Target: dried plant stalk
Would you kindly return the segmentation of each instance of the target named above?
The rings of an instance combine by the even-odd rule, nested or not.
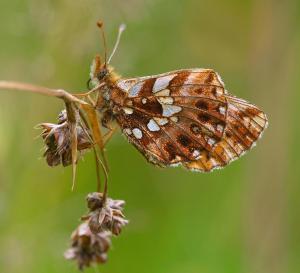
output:
[[[70,143],[70,159],[72,166],[72,191],[74,188],[76,177],[76,171],[78,156],[78,150],[83,149],[78,146],[79,142],[83,135],[79,135],[78,129],[83,124],[87,127],[91,134],[85,132],[91,143],[90,149],[91,147],[94,151],[96,164],[97,184],[97,190],[100,191],[100,178],[99,167],[101,166],[104,172],[105,180],[104,193],[105,197],[107,192],[108,175],[107,171],[108,167],[104,152],[104,142],[102,137],[101,128],[98,115],[93,102],[90,96],[96,93],[101,88],[102,84],[100,84],[88,92],[81,94],[73,94],[61,89],[54,89],[26,83],[10,81],[0,81],[0,90],[15,90],[55,97],[61,99],[65,102],[67,117],[67,131],[59,131],[59,125],[47,123],[43,123],[38,127],[44,129],[42,135],[47,146],[50,145],[57,147],[57,151],[48,150],[53,153],[47,161],[50,166],[55,166],[61,163],[65,166],[69,165],[68,152],[64,149],[68,149],[68,143]],[[98,146],[103,163],[101,160],[95,147],[95,143]],[[55,139],[53,139],[49,142],[48,135],[54,135]],[[61,146],[61,139],[64,139],[64,147]],[[58,159],[63,155],[62,152],[66,152],[64,158]],[[89,118],[89,123],[85,120],[85,115]],[[85,131],[85,127],[81,129]],[[59,150],[60,147],[63,150]]]
[[[88,104],[88,103],[78,98],[66,91],[61,89],[52,89],[36,85],[26,83],[10,81],[0,81],[0,90],[15,90],[28,92],[40,94],[48,96],[55,97],[62,99],[66,102],[71,102],[78,103],[84,105]]]

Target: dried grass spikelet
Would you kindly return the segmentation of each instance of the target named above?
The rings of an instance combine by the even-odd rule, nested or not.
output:
[[[60,112],[58,119],[58,124],[46,123],[40,123],[37,127],[43,130],[41,134],[42,137],[46,146],[46,150],[44,155],[49,166],[56,166],[60,164],[67,166],[72,164],[72,159],[71,136],[71,130],[69,122],[67,119],[66,109]],[[84,151],[92,147],[91,139],[89,129],[82,125],[77,124],[76,128],[77,136],[77,150],[82,153]]]
[[[107,260],[107,253],[110,248],[111,244],[111,232],[107,231],[104,231],[96,234],[91,231],[87,222],[84,222],[78,226],[76,230],[72,233],[71,238],[71,247],[64,253],[64,257],[69,260],[73,260],[77,261],[78,266],[81,271],[84,267],[88,267],[92,264],[104,264]]]
[[[102,193],[94,192],[87,195],[87,204],[90,211],[88,215],[81,218],[83,223],[78,226],[71,236],[71,246],[64,254],[65,258],[69,260],[76,260],[80,271],[93,264],[104,264],[107,260],[107,254],[110,248],[112,235],[119,235],[123,226],[129,222],[125,218],[122,212],[125,202],[122,200],[114,200],[109,198],[105,198]]]
[[[88,215],[82,218],[88,221],[88,224],[92,232],[96,233],[104,231],[111,231],[115,235],[119,235],[123,227],[128,224],[128,220],[126,220],[124,215],[122,212],[124,204],[125,206],[125,201],[121,200],[114,200],[110,198],[104,199],[102,193],[95,192],[91,193],[87,196],[87,204],[90,211]]]

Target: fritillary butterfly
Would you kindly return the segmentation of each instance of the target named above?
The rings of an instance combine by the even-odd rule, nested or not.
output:
[[[148,161],[162,167],[182,165],[187,169],[206,172],[226,166],[252,148],[267,126],[267,118],[264,112],[254,105],[244,100],[229,94],[226,90],[223,82],[218,74],[213,69],[184,69],[151,76],[124,79],[117,75],[106,61],[102,65],[98,56],[94,62],[91,79],[99,88],[100,97],[98,107],[103,116],[102,124],[109,129],[111,122],[116,121],[123,133],[132,144],[146,157]]]

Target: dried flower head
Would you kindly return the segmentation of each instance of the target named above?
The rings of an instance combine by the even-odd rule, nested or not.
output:
[[[114,200],[110,198],[104,199],[102,193],[95,192],[91,193],[87,196],[87,203],[89,210],[90,208],[90,213],[84,218],[88,220],[89,226],[92,232],[97,233],[103,231],[111,231],[115,235],[119,235],[122,229],[122,227],[128,224],[128,220],[126,220],[124,215],[122,212],[125,201],[121,200]]]
[[[49,166],[56,166],[60,164],[67,166],[72,164],[71,136],[70,125],[67,119],[66,111],[64,110],[59,113],[58,119],[58,124],[46,123],[39,124],[38,127],[43,130],[41,134],[42,137],[46,146],[46,150],[44,155]],[[77,137],[77,150],[81,152],[88,149],[92,147],[91,139],[90,134],[88,128],[78,124],[76,127]]]
[[[78,264],[79,269],[82,270],[86,267],[89,267],[92,263],[99,264],[104,264],[107,260],[107,253],[111,245],[111,233],[108,231],[101,232],[96,234],[91,231],[86,221],[78,226],[76,230],[72,233],[71,238],[71,247],[64,253],[64,257],[69,260],[76,260]]]

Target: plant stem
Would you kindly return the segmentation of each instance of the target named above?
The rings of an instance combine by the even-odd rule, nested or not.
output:
[[[74,102],[82,104],[88,104],[88,103],[84,101],[77,98],[71,94],[64,90],[60,89],[52,89],[40,86],[30,84],[26,83],[9,81],[0,81],[0,90],[3,89],[3,90],[8,89],[22,91],[40,94],[48,96],[55,97],[62,99],[66,102]]]

